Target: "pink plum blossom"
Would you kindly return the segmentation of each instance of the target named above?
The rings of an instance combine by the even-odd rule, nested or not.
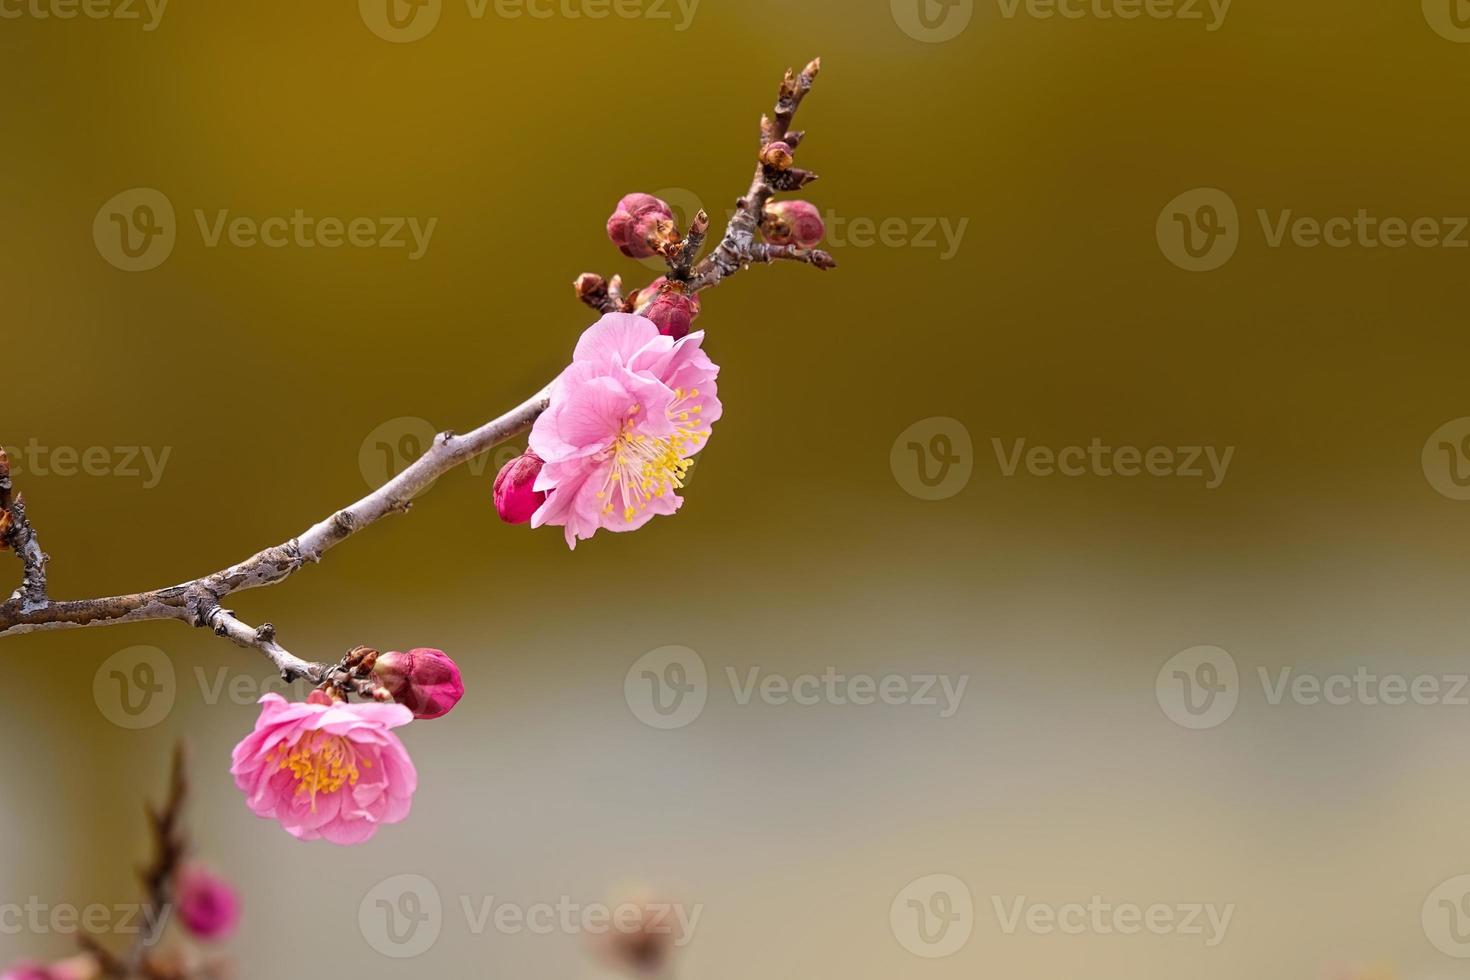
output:
[[[391,730],[412,721],[412,710],[399,704],[330,702],[288,702],[278,694],[270,693],[260,698],[262,708],[253,732],[235,746],[231,771],[256,816],[278,820],[287,832],[300,839],[325,839],[336,844],[354,844],[369,840],[381,825],[399,822],[408,815],[418,774],[400,740]]]
[[[681,488],[693,455],[702,449],[722,411],[715,380],[719,369],[702,350],[703,331],[677,339],[662,335],[654,322],[636,314],[610,313],[586,330],[576,346],[572,362],[553,383],[549,406],[537,420],[530,437],[530,448],[545,461],[534,488],[552,492],[532,518],[532,526],[561,525],[570,548],[602,528],[617,532],[635,530],[656,515],[673,514],[684,502],[674,491]]]

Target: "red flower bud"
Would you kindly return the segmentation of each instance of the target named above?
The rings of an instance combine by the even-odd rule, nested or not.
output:
[[[809,202],[798,200],[782,200],[766,205],[762,226],[762,234],[769,243],[782,245],[794,244],[803,248],[812,248],[821,242],[825,234],[823,219],[817,208]]]
[[[533,452],[528,452],[512,460],[501,469],[494,481],[493,496],[496,509],[502,520],[510,524],[521,524],[529,522],[535,512],[547,498],[548,492],[533,490],[534,482],[543,465],[543,460]]]
[[[607,223],[607,233],[612,242],[628,257],[641,259],[657,254],[653,242],[669,244],[678,241],[680,237],[674,223],[672,210],[667,203],[651,195],[636,192],[622,198]]]
[[[374,677],[392,694],[394,700],[410,708],[417,719],[433,719],[448,713],[462,697],[464,689],[459,669],[443,651],[427,648],[416,648],[405,653],[394,651],[380,654],[373,668]]]
[[[228,882],[197,864],[188,864],[178,872],[175,884],[178,913],[185,928],[196,937],[213,941],[225,939],[234,931],[240,916],[240,903],[235,891]]]
[[[636,312],[652,321],[658,326],[660,333],[678,340],[690,332],[693,320],[701,313],[701,304],[697,297],[682,292],[679,287],[671,286],[666,277],[660,277],[651,284],[638,292],[634,299]]]

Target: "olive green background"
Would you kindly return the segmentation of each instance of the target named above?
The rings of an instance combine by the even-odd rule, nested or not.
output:
[[[887,0],[702,0],[686,30],[654,17],[474,17],[456,0],[421,41],[388,43],[347,3],[170,3],[156,30],[116,20],[1,19],[4,359],[0,444],[169,449],[164,476],[21,474],[59,598],[150,588],[200,575],[288,537],[367,490],[362,461],[425,423],[464,430],[510,407],[558,372],[589,317],[569,289],[580,271],[656,276],[609,246],[601,226],[620,194],[667,188],[722,215],[749,180],[757,126],[784,68],[820,53],[826,67],[798,122],[811,133],[798,158],[823,175],[808,196],[843,222],[838,271],[759,267],[706,294],[702,319],[726,410],[676,517],[567,551],[558,531],[503,527],[489,502],[493,464],[448,475],[405,516],[371,529],[283,586],[234,598],[242,619],[274,622],[293,652],[328,660],[354,645],[443,647],[461,663],[469,693],[452,715],[404,731],[422,778],[410,819],[351,851],[297,842],[247,811],[227,772],[229,749],[253,724],[249,698],[210,704],[196,674],[267,678],[262,659],[172,622],[5,639],[0,903],[128,902],[144,844],[141,798],[161,792],[169,744],[187,736],[195,758],[192,820],[200,854],[241,885],[248,912],[232,950],[244,976],[594,976],[581,936],[471,934],[458,901],[593,902],[639,880],[705,909],[679,970],[687,978],[1325,976],[1335,963],[1387,963],[1409,978],[1465,975],[1424,933],[1420,906],[1441,882],[1470,871],[1465,707],[1267,704],[1255,671],[1465,673],[1468,504],[1437,493],[1420,461],[1426,438],[1467,414],[1464,249],[1269,246],[1255,214],[1465,216],[1470,47],[1432,31],[1419,3],[1236,0],[1224,22],[1009,17],[991,0],[953,40],[928,44],[902,31]],[[1015,900],[1235,904],[1228,938],[1004,934],[991,908]],[[437,218],[429,250],[205,247],[193,214],[290,215]],[[762,671],[968,675],[963,707],[738,704],[724,676]],[[991,446],[1027,444],[1236,447],[1227,479],[1004,476]],[[1217,729],[1186,731],[1159,710],[1154,678],[1171,655],[1202,643],[1230,650],[1245,682],[1239,710]],[[673,643],[698,651],[713,681],[704,715],[674,732],[643,726],[624,703],[623,676],[643,653]],[[964,879],[976,900],[974,936],[948,959],[914,957],[889,929],[889,905],[910,880],[938,872]],[[394,874],[427,876],[447,906],[440,941],[406,964],[377,954],[359,933],[358,902]],[[1224,189],[1240,209],[1239,251],[1218,271],[1191,274],[1170,264],[1154,234],[1164,204],[1199,186]],[[98,254],[91,226],[104,201],[137,186],[160,190],[177,210],[177,247],[156,270],[124,273]],[[164,650],[178,677],[174,710],[143,731],[116,727],[91,693],[106,658],[140,643]],[[890,469],[890,449],[908,425],[936,416],[957,419],[973,441],[970,482],[946,500],[919,500]],[[0,934],[2,959],[68,953],[70,936]],[[956,253],[922,243],[938,220],[965,229]],[[895,218],[887,244],[851,231]]]

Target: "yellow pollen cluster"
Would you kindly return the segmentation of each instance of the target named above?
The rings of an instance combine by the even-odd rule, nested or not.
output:
[[[310,730],[292,747],[278,746],[268,757],[269,762],[278,762],[278,769],[289,769],[297,780],[297,796],[310,794],[312,812],[316,811],[316,798],[318,794],[335,792],[345,785],[356,785],[359,779],[358,757],[346,738]],[[365,768],[371,768],[371,760],[365,758],[360,761]]]
[[[638,512],[646,509],[649,501],[684,486],[683,480],[692,462],[690,458],[710,434],[701,417],[702,405],[692,403],[699,395],[698,389],[675,389],[675,399],[670,403],[667,414],[676,429],[671,437],[652,437],[635,432],[634,427],[641,405],[630,406],[618,437],[609,449],[613,463],[607,479],[597,494],[598,499],[606,501],[602,513],[612,514],[616,502],[621,504],[624,520],[631,520]]]

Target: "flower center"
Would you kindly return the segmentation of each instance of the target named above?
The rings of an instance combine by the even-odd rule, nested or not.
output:
[[[635,431],[636,418],[642,407],[636,404],[629,407],[618,437],[603,454],[612,458],[613,463],[606,481],[597,494],[598,499],[606,501],[602,513],[612,513],[616,504],[621,503],[624,520],[630,520],[653,499],[684,486],[684,479],[692,462],[690,457],[710,432],[700,416],[702,405],[692,405],[691,401],[699,396],[698,389],[675,389],[675,398],[669,405],[667,416],[676,430],[670,437],[652,437]]]
[[[319,793],[329,794],[337,791],[345,785],[356,785],[359,779],[357,754],[346,738],[317,731],[309,731],[291,747],[278,746],[267,759],[272,762],[279,760],[279,769],[290,769],[297,782],[296,796],[309,795],[311,799],[311,811],[316,812],[316,798]],[[371,768],[371,760],[362,758],[361,763],[364,768]]]

